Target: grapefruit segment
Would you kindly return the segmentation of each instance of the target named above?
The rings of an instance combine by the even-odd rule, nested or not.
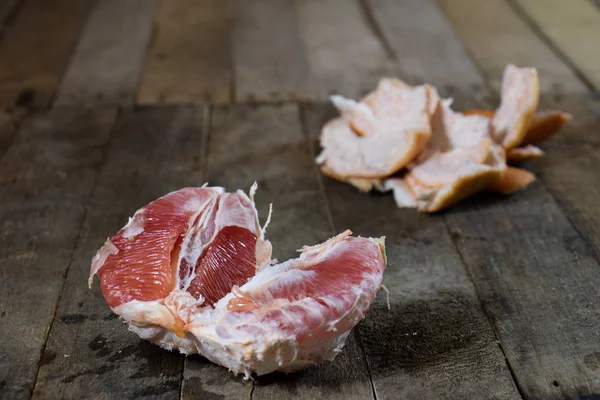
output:
[[[166,195],[140,209],[123,229],[107,242],[116,248],[116,252],[107,250],[106,244],[96,255],[97,262],[92,268],[92,274],[97,273],[100,279],[102,292],[109,305],[113,307],[132,300],[148,301],[164,298],[174,289],[177,278],[177,272],[172,265],[171,254],[181,236],[185,234],[193,220],[220,191],[216,189],[205,189],[187,188]],[[108,257],[103,256],[109,251]]]
[[[300,258],[277,264],[271,257],[271,243],[263,237],[266,227],[260,227],[253,199],[254,186],[248,197],[244,192],[227,193],[221,188],[184,188],[168,194],[138,210],[128,224],[104,244],[92,262],[91,276],[98,273],[103,295],[112,309],[139,336],[170,350],[176,349],[184,353],[198,353],[248,378],[252,373],[263,374],[277,370],[293,371],[333,357],[340,351],[349,332],[364,316],[381,284],[386,261],[383,239],[355,238],[347,231],[320,245],[302,248]]]
[[[207,304],[212,305],[231,291],[232,286],[240,283],[240,277],[250,277],[254,275],[256,268],[256,249],[257,236],[246,229],[235,226],[227,226],[218,233],[195,267],[195,276],[186,289],[195,298],[203,296]]]

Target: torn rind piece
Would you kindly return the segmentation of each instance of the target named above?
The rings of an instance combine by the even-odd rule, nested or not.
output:
[[[558,111],[549,111],[547,112],[542,112],[535,115],[521,144],[521,145],[536,144],[547,140],[553,136],[572,118],[571,114]]]
[[[429,212],[440,211],[473,194],[482,190],[500,178],[505,168],[504,153],[501,147],[493,143],[489,135],[490,120],[478,115],[467,116],[452,111],[447,102],[440,102],[432,120],[432,136],[427,148],[401,180],[394,178],[386,182],[386,186],[393,187],[395,199],[399,207],[417,207],[420,211]]]
[[[517,163],[519,162],[542,157],[544,153],[541,149],[536,146],[530,145],[526,145],[526,146],[514,148],[507,151],[506,153],[507,163]]]
[[[326,123],[323,128],[320,140],[323,151],[316,160],[325,174],[341,181],[352,179],[377,179],[389,176],[405,167],[424,149],[431,134],[431,115],[439,100],[439,96],[433,87],[426,85],[414,87],[381,82],[376,91],[369,95],[369,104],[347,99],[340,96],[332,96],[332,100],[341,112],[341,116]]]
[[[506,149],[510,149],[516,147],[522,143],[530,126],[539,103],[539,82],[537,72],[535,68],[519,68],[514,65],[510,64],[505,69],[503,75],[501,94],[501,102],[492,119],[493,137],[497,143],[501,144]]]
[[[508,195],[524,189],[536,180],[535,175],[526,170],[512,167],[507,167],[501,177],[488,187],[488,190]]]

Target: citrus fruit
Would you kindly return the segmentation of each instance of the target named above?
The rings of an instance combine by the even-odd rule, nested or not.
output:
[[[302,248],[300,258],[277,264],[271,257],[271,244],[263,238],[266,226],[261,229],[253,198],[255,185],[247,196],[244,192],[228,193],[217,187],[185,188],[168,194],[139,209],[126,226],[105,242],[92,261],[90,285],[95,274],[99,277],[103,296],[111,308],[141,337],[170,350],[176,349],[184,353],[199,353],[211,360],[247,377],[252,373],[263,374],[277,370],[291,371],[332,358],[340,351],[349,332],[365,315],[381,283],[386,262],[383,239],[354,237],[347,231],[318,246]]]

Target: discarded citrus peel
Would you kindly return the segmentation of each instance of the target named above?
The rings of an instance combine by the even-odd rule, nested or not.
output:
[[[545,153],[535,144],[549,139],[561,129],[572,116],[558,111],[536,113],[539,102],[539,85],[537,71],[533,68],[519,68],[511,64],[504,70],[500,105],[496,111],[476,109],[456,112],[450,108],[451,100],[442,99],[435,88],[427,84],[413,87],[395,78],[382,78],[375,90],[358,101],[332,95],[332,101],[341,115],[324,126],[321,137],[322,151],[317,160],[323,173],[337,180],[351,184],[363,193],[375,190],[383,192],[392,191],[398,207],[412,207],[424,212],[440,211],[475,193],[485,190],[508,194],[524,188],[535,180],[535,175],[505,165],[541,157]],[[405,128],[419,125],[421,129],[418,142],[410,134],[419,131]],[[368,145],[369,141],[377,142],[378,146]]]

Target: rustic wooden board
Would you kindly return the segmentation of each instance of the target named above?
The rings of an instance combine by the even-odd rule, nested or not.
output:
[[[87,288],[90,261],[107,237],[117,232],[140,207],[169,192],[187,186],[201,186],[201,166],[203,113],[201,108],[148,108],[140,111],[125,113],[114,130],[106,162],[98,178],[68,274],[65,286],[43,359],[48,361],[41,367],[34,395],[38,398],[89,398],[110,397],[118,393],[120,398],[139,398],[145,396],[164,399],[178,397],[184,357],[175,352],[169,352],[141,339],[120,322],[111,311],[101,295],[97,278],[92,291]]]
[[[479,398],[514,399],[519,398],[506,363],[472,285],[449,235],[443,217],[418,213],[414,210],[397,208],[391,195],[365,195],[350,186],[325,178],[324,182],[337,231],[349,228],[357,235],[377,237],[386,236],[388,263],[383,282],[390,291],[390,309],[387,308],[385,293],[381,290],[366,319],[359,327],[377,398],[452,399]],[[306,121],[311,136],[315,141],[323,123],[336,114],[329,106],[307,106]]]
[[[7,113],[0,110],[0,159],[12,142],[17,130],[18,120],[12,115]]]
[[[443,96],[451,97],[466,107],[474,107],[484,100],[485,84],[475,67],[468,60],[468,56],[461,42],[456,38],[448,21],[440,12],[434,0],[407,0],[403,1],[383,0],[369,0],[374,16],[387,40],[398,56],[398,63],[402,71],[401,79],[413,84],[421,84],[425,82],[435,85]]]
[[[540,40],[521,19],[517,18],[508,4],[503,1],[497,0],[484,2],[476,0],[437,0],[441,7],[452,23],[453,27],[460,38],[465,42],[470,54],[476,62],[493,88],[500,89],[502,73],[507,63],[513,63],[519,66],[532,66],[537,68],[540,75],[540,87],[543,92],[581,92],[587,88],[575,77],[570,69],[558,60],[557,56],[547,46],[540,46]]]
[[[260,0],[249,2],[245,0],[231,0],[232,12],[234,19],[233,44],[233,55],[235,67],[235,94],[237,102],[254,101],[306,100],[311,98],[310,88],[306,87],[310,74],[309,67],[301,37],[298,28],[296,11],[292,1]]]
[[[543,96],[541,100],[542,107],[549,109],[558,109],[571,113],[574,117],[557,136],[542,145],[546,155],[541,159],[525,164],[540,177],[584,238],[595,250],[600,259],[600,199],[600,189],[597,184],[599,180],[597,167],[600,163],[600,154],[597,149],[600,144],[600,113],[593,111],[600,103],[587,96],[573,94],[557,97]]]
[[[487,204],[471,203],[458,208],[447,216],[459,247],[473,277],[484,306],[492,318],[496,331],[523,395],[529,398],[549,398],[585,396],[598,393],[600,384],[598,369],[595,365],[599,324],[587,309],[597,301],[597,259],[579,232],[590,235],[595,242],[595,229],[581,229],[591,225],[597,216],[598,192],[594,189],[597,179],[589,169],[590,155],[596,153],[591,148],[595,139],[590,138],[589,132],[598,130],[598,122],[584,107],[578,95],[563,93],[578,90],[575,75],[563,75],[567,85],[560,85],[559,76],[548,71],[569,71],[508,7],[500,9],[499,2],[475,2],[461,4],[474,12],[459,14],[448,7],[447,12],[457,31],[484,72],[489,75],[500,68],[506,59],[519,59],[530,65],[543,66],[541,75],[542,87],[546,90],[541,99],[543,108],[563,108],[573,111],[580,125],[569,128],[570,132],[551,141],[547,154],[536,169],[560,203],[567,204],[565,216],[544,185],[539,183],[522,193],[506,198],[491,199]],[[490,29],[511,32],[514,42],[527,43],[528,53],[507,43],[482,47],[481,40]],[[493,21],[493,27],[483,24],[479,27],[480,21]],[[497,88],[497,83],[490,79],[493,86]],[[576,230],[570,222],[576,222]]]
[[[5,398],[28,398],[35,380],[41,355],[63,283],[91,191],[98,165],[102,161],[104,149],[114,117],[114,112],[83,113],[60,110],[34,117],[25,122],[13,144],[0,160],[0,291],[2,298],[0,305],[0,379],[0,388]]]
[[[59,105],[68,104],[90,105],[107,104],[127,106],[132,104],[134,98],[148,43],[151,34],[156,0],[150,0],[141,2],[136,0],[104,0],[96,4],[81,35],[77,46],[71,59],[69,67],[62,81],[54,102]]]
[[[219,0],[161,0],[156,16],[156,25],[137,98],[137,102],[141,104],[210,103],[225,104],[230,102],[231,72],[231,41],[230,37],[231,25],[228,13],[227,2]]]
[[[282,261],[298,255],[294,251],[306,244],[310,245],[319,243],[332,236],[327,209],[315,173],[306,138],[301,130],[297,107],[289,105],[284,107],[264,106],[254,109],[241,106],[225,109],[218,109],[214,112],[208,150],[208,179],[211,185],[222,185],[229,189],[248,188],[256,180],[260,186],[256,198],[259,215],[265,220],[270,202],[274,205],[273,220],[267,231],[267,236],[273,243],[274,257]],[[372,391],[366,365],[354,338],[350,337],[344,352],[331,363],[326,363],[295,374],[275,374],[258,378],[252,393],[252,399],[277,398],[311,399],[315,398],[340,399],[346,398],[359,399],[372,398]],[[248,397],[248,391],[252,389],[251,384],[242,385],[232,377],[228,387],[236,386],[236,397]],[[185,397],[189,383],[188,371],[194,359],[188,358],[186,366],[186,379],[183,387]],[[199,382],[207,382],[213,371],[206,372],[194,373]],[[221,374],[231,374],[221,367]],[[228,390],[228,398],[235,396]]]
[[[394,75],[395,71],[394,64],[382,43],[374,33],[362,11],[359,1],[333,0],[295,0],[298,18],[298,28],[301,34],[312,78],[308,84],[312,85],[314,98],[325,100],[331,93],[340,93],[348,97],[357,98],[374,89],[382,76]]]
[[[236,100],[241,101],[269,101],[326,99],[329,94],[338,93],[353,97],[357,97],[374,88],[380,76],[395,73],[394,64],[381,42],[372,31],[365,16],[361,14],[359,2],[339,0],[303,0],[282,2],[275,0],[263,0],[250,2],[239,0],[233,2],[235,19],[234,40],[234,54],[236,77]]]
[[[525,398],[584,398],[600,392],[600,373],[598,369],[598,331],[600,327],[596,305],[600,299],[596,286],[600,283],[597,271],[600,267],[589,247],[562,213],[554,200],[539,183],[524,192],[507,198],[501,198],[487,202],[471,203],[454,209],[448,217],[456,241],[478,289],[479,296],[492,319],[503,348],[516,377],[521,392]]]
[[[4,29],[7,22],[10,18],[12,14],[16,11],[16,7],[19,3],[20,0],[2,0],[0,3],[0,36]]]
[[[22,6],[11,27],[6,32],[0,43],[0,108],[14,107],[44,107],[48,105],[57,88],[73,47],[76,41],[91,6],[91,0],[74,1],[70,0],[28,0]]]
[[[582,72],[584,76],[596,89],[600,88],[600,54],[597,40],[591,38],[600,38],[600,12],[589,0],[572,0],[567,2],[559,0],[513,0],[512,2],[518,4],[517,8],[523,11],[533,24],[538,29],[573,63],[576,69]]]

